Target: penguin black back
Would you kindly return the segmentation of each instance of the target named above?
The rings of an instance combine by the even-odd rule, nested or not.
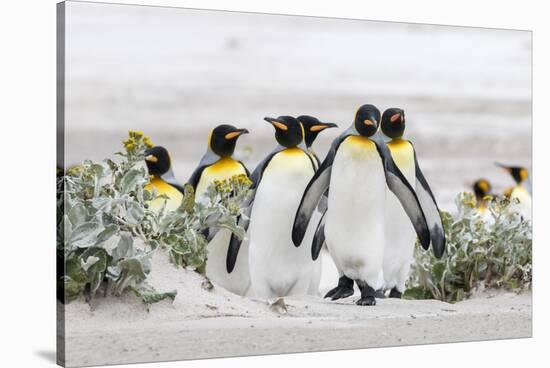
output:
[[[405,128],[405,114],[403,109],[397,108],[390,108],[385,110],[382,116],[381,125],[382,132],[389,138],[399,138],[403,136]]]
[[[169,171],[171,167],[171,161],[170,156],[168,152],[164,147],[160,146],[156,146],[149,149],[145,152],[145,159],[149,174],[154,175],[159,177],[163,175]]]
[[[367,137],[371,137],[376,133],[380,119],[380,111],[375,106],[370,104],[366,104],[361,106],[357,111],[355,117],[354,126],[358,133],[363,136]]]
[[[234,152],[236,145],[237,138],[241,135],[249,132],[245,129],[239,129],[234,126],[227,124],[222,124],[213,129],[210,138],[209,144],[212,151],[221,157],[230,157]]]
[[[320,132],[327,128],[336,127],[338,126],[333,123],[325,123],[320,121],[316,118],[312,116],[306,115],[300,115],[297,119],[304,127],[305,136],[304,140],[307,148],[310,148]]]
[[[274,118],[266,117],[263,119],[273,125],[276,131],[275,136],[278,143],[283,146],[289,148],[295,147],[299,145],[303,140],[305,135],[303,126],[296,118],[289,116],[279,116],[278,118]]]

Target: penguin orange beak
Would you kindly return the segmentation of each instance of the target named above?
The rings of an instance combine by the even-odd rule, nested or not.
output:
[[[503,169],[507,172],[511,172],[511,168],[505,165],[501,164],[497,162],[495,162],[495,165]]]
[[[225,139],[229,140],[234,139],[244,134],[248,134],[250,132],[246,129],[238,129],[238,130],[228,133],[225,135]]]
[[[287,132],[288,128],[285,124],[278,120],[273,118],[267,117],[266,117],[263,119],[273,125],[276,129],[279,129]]]

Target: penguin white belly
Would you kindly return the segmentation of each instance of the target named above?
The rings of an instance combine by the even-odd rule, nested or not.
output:
[[[291,239],[293,221],[303,193],[314,172],[310,159],[303,151],[296,148],[282,151],[274,156],[266,168],[256,192],[249,228],[250,241],[249,258],[251,281],[255,296],[268,299],[290,295],[306,294],[310,284],[314,264],[311,257],[311,248],[306,246],[295,247]]]
[[[398,291],[404,292],[405,284],[407,280],[413,258],[414,248],[416,240],[416,234],[413,226],[397,197],[388,189],[386,189],[385,228],[385,243],[383,269],[384,287],[388,289],[396,287]],[[410,184],[415,188],[416,180],[416,175],[414,157],[414,151],[408,142],[403,141],[403,143],[393,144],[388,144],[394,161]]]
[[[356,136],[349,136],[340,146],[335,157],[332,169],[327,217],[325,231],[327,244],[337,268],[345,275],[354,280],[361,280],[368,283],[371,287],[378,288],[382,268],[384,245],[384,211],[386,192],[386,184],[384,171],[381,158],[374,143],[367,138]]]
[[[224,288],[238,295],[245,295],[250,287],[250,279],[248,263],[248,254],[249,242],[247,237],[242,243],[237,258],[235,266],[231,273],[227,273],[226,262],[228,248],[231,236],[231,232],[226,229],[221,229],[210,242],[207,249],[208,255],[206,266],[206,275],[214,282]]]
[[[519,203],[513,205],[513,209],[519,213],[527,220],[531,220],[532,206],[532,199],[530,194],[522,185],[518,185],[513,188],[510,198],[519,200]]]

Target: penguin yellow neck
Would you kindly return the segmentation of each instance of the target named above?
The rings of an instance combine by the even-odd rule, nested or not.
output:
[[[207,168],[210,172],[214,174],[218,173],[219,174],[227,172],[231,173],[237,171],[242,170],[242,167],[239,162],[230,157],[222,157],[212,165]]]
[[[297,147],[289,147],[291,148],[287,148],[280,152],[282,153],[290,155],[296,155],[303,154],[304,152],[303,150]]]
[[[207,167],[203,172],[200,179],[196,189],[196,196],[198,197],[202,195],[207,190],[208,186],[216,180],[227,180],[233,176],[242,174],[246,174],[244,167],[237,161],[230,157],[222,157],[212,165]]]
[[[181,203],[183,196],[179,190],[171,185],[165,181],[159,176],[153,175],[150,181],[150,183],[145,186],[145,189],[151,191],[155,188],[158,194],[162,194],[168,196],[169,198],[166,203],[167,203],[167,210],[172,211],[177,209]],[[151,209],[157,212],[163,206],[165,199],[156,199],[150,203]]]

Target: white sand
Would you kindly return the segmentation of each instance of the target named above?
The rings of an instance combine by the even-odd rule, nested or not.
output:
[[[532,333],[531,294],[495,293],[483,293],[469,300],[454,305],[435,301],[379,300],[377,307],[360,307],[355,305],[356,296],[335,303],[316,297],[285,298],[289,313],[281,315],[271,310],[265,302],[243,298],[216,287],[209,291],[201,287],[204,278],[193,272],[175,268],[163,252],[153,256],[153,269],[149,280],[160,291],[178,289],[178,295],[173,304],[168,300],[152,305],[149,312],[135,296],[128,294],[120,298],[97,298],[91,306],[83,302],[74,302],[66,306],[66,366],[73,366],[209,358],[214,357],[331,350],[508,338],[530,337]]]

